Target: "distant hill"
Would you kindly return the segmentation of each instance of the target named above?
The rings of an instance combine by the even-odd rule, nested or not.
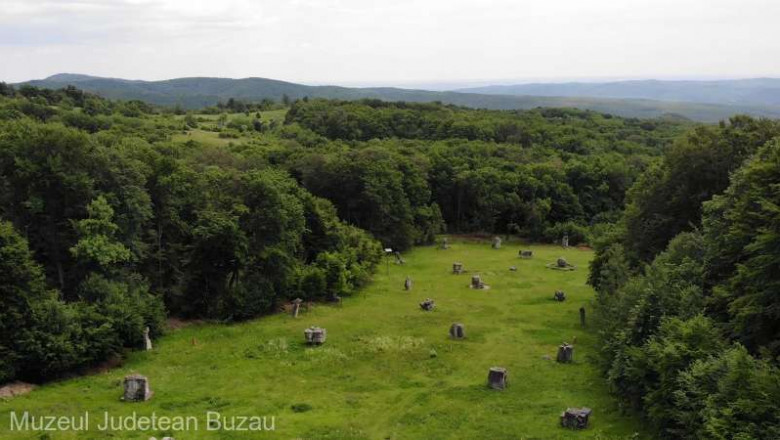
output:
[[[59,88],[71,85],[113,99],[136,99],[160,105],[179,105],[190,110],[212,105],[231,98],[253,101],[269,98],[279,101],[284,94],[293,99],[306,97],[351,100],[370,98],[392,101],[425,102],[436,101],[468,107],[494,109],[528,109],[538,107],[574,107],[622,116],[649,118],[665,116],[683,117],[697,121],[714,122],[738,113],[780,118],[780,105],[759,105],[664,101],[655,99],[618,99],[614,97],[570,96],[547,96],[533,89],[523,96],[510,96],[510,90],[500,93],[491,93],[497,89],[487,87],[488,92],[475,93],[459,91],[436,92],[432,91],[394,88],[353,88],[333,86],[311,86],[263,78],[234,79],[201,77],[183,78],[158,81],[147,81],[106,78],[75,74],[57,74],[42,80],[35,80],[22,83],[40,87]],[[516,86],[493,86],[498,87],[520,87]]]
[[[704,81],[675,81],[645,80],[591,83],[574,82],[568,83],[541,83],[510,85],[497,85],[460,89],[455,91],[466,93],[522,96],[526,95],[554,97],[580,97],[634,99],[648,99],[666,101],[691,102],[730,105],[767,106],[780,107],[780,79],[768,78],[751,79]]]

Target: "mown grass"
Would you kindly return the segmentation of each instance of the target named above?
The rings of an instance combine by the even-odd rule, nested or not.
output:
[[[178,440],[259,438],[278,439],[614,439],[644,438],[636,420],[620,414],[588,357],[592,353],[593,335],[580,328],[578,308],[590,302],[594,292],[584,283],[591,251],[547,246],[531,246],[536,256],[531,261],[517,258],[518,245],[506,245],[495,251],[486,243],[455,242],[448,251],[424,246],[404,255],[407,265],[382,264],[372,284],[340,305],[316,305],[296,319],[283,314],[234,325],[198,324],[175,331],[156,342],[153,352],[133,352],[122,367],[100,374],[45,385],[26,395],[0,403],[0,438],[40,438],[38,433],[9,433],[9,411],[64,415],[78,414],[88,410],[97,418],[104,410],[114,415],[135,413],[174,416],[193,415],[201,419],[200,430],[185,432],[50,432],[50,439],[146,438],[173,433]],[[205,411],[217,411],[224,415],[275,415],[275,432],[247,432],[205,431]],[[155,395],[145,403],[120,403],[122,378],[133,371],[148,376]],[[579,433],[558,427],[559,412],[570,406],[589,406],[594,410],[590,428]],[[509,387],[504,391],[492,391],[485,386],[490,366],[505,366],[509,373]],[[314,324],[328,328],[328,340],[324,346],[310,348],[302,344],[304,328]],[[575,363],[565,365],[554,362],[557,345],[576,336]],[[562,254],[579,268],[571,272],[553,271],[544,266]],[[468,339],[456,342],[448,338],[448,328],[454,321],[464,323]],[[471,273],[480,273],[490,290],[479,291],[468,288]],[[433,312],[423,312],[417,304],[429,296],[438,305]],[[452,261],[462,261],[468,273],[454,276],[450,272]],[[551,300],[555,289],[564,289],[568,298],[563,304]],[[408,274],[415,281],[411,293],[403,290],[403,281]]]

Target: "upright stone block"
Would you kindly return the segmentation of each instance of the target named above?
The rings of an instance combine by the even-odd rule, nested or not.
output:
[[[452,266],[452,270],[453,274],[462,274],[464,270],[463,269],[463,264],[459,262],[454,262]]]
[[[148,378],[139,374],[138,374],[132,374],[125,377],[124,382],[124,394],[122,400],[129,402],[139,402],[149,400],[152,396],[152,391],[150,390]]]
[[[460,323],[455,323],[451,325],[449,332],[451,338],[454,339],[461,339],[465,338],[465,332],[464,325]]]
[[[319,345],[323,344],[326,340],[326,329],[313,326],[304,330],[305,341],[309,345]]]
[[[498,390],[502,390],[506,388],[508,381],[508,374],[506,369],[502,367],[490,367],[487,383],[490,388]]]
[[[587,428],[590,416],[592,412],[591,408],[584,407],[582,408],[568,408],[560,415],[560,422],[562,427],[570,429],[583,429]]]
[[[150,327],[146,326],[144,330],[144,332],[145,350],[152,350],[152,342],[150,336]]]
[[[559,346],[556,361],[562,363],[569,363],[573,361],[573,346],[569,344],[564,342],[563,344]]]
[[[292,308],[291,315],[295,318],[297,318],[299,313],[300,307],[303,301],[302,299],[298,298],[296,298],[296,299],[292,301]]]

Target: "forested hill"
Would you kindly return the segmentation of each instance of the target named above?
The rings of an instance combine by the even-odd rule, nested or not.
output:
[[[474,93],[442,92],[394,88],[352,88],[332,86],[311,86],[263,78],[247,78],[239,79],[194,77],[155,81],[130,80],[71,74],[57,74],[41,80],[34,80],[23,84],[55,89],[72,85],[108,98],[128,100],[141,100],[152,104],[172,106],[177,105],[187,109],[194,109],[217,104],[230,98],[252,101],[267,99],[280,100],[285,96],[293,99],[305,97],[352,100],[368,98],[390,101],[425,102],[437,101],[474,108],[499,109],[528,109],[540,107],[574,107],[622,116],[651,118],[666,115],[675,115],[698,121],[715,122],[739,113],[770,117],[780,117],[780,106],[736,104],[725,105],[721,104],[661,101],[653,99],[614,99],[602,97],[574,96],[570,97],[536,96],[532,93],[519,96]]]
[[[459,89],[454,91],[466,93],[527,96],[612,98],[619,99],[649,99],[665,101],[694,102],[727,105],[746,105],[780,107],[780,79],[772,78],[757,78],[751,79],[699,81],[639,80],[603,82],[534,83],[507,85],[493,85],[481,87]]]

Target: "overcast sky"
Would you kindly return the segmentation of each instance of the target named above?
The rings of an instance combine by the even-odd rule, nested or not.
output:
[[[515,82],[532,80],[780,76],[780,0],[495,0],[207,0],[0,0],[0,80],[10,82],[39,78],[62,72],[151,80],[189,76],[264,77],[315,84],[365,85],[482,82]]]

